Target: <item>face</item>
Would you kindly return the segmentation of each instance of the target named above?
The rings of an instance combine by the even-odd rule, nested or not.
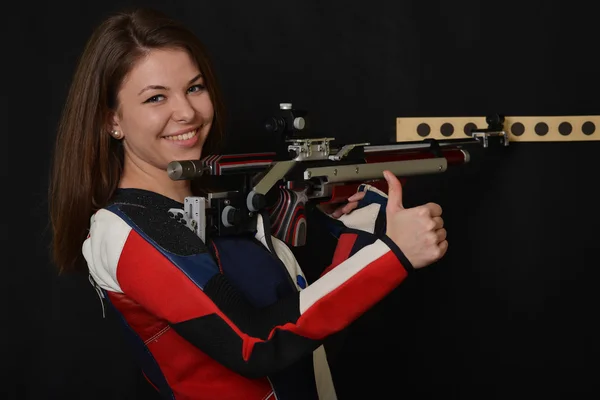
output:
[[[113,117],[113,130],[119,131],[123,140],[126,160],[147,171],[153,169],[166,170],[169,162],[176,160],[199,159],[204,144],[212,123],[214,111],[209,94],[205,87],[201,73],[187,52],[180,50],[152,50],[147,56],[139,61],[125,78],[118,95],[119,103],[119,110]]]

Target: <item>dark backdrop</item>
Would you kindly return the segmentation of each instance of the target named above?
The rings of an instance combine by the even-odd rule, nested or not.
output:
[[[74,276],[57,277],[47,257],[47,172],[55,128],[77,57],[94,25],[110,11],[135,3],[155,6],[186,22],[204,41],[213,55],[229,109],[229,149],[260,148],[268,143],[259,123],[283,101],[310,110],[314,127],[345,142],[394,139],[396,117],[484,115],[493,111],[510,115],[552,115],[599,114],[600,105],[597,57],[597,12],[576,2],[372,1],[355,4],[345,1],[193,1],[173,3],[104,1],[48,4],[12,3],[19,11],[5,11],[3,58],[4,72],[2,103],[4,130],[2,174],[6,221],[2,222],[3,260],[2,336],[3,399],[121,399],[152,398],[137,372],[112,321],[101,320],[100,302],[86,279]],[[334,370],[341,399],[361,392],[373,399],[391,391],[396,397],[461,399],[473,396],[484,399],[549,398],[597,398],[600,394],[597,360],[600,332],[596,323],[598,304],[598,226],[596,186],[600,143],[512,143],[508,151],[441,176],[413,179],[405,187],[406,206],[434,200],[443,205],[451,248],[444,260],[415,276],[352,327]]]

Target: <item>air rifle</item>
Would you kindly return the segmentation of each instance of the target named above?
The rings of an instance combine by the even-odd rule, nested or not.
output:
[[[487,147],[496,145],[509,146],[508,134],[502,129],[503,117],[499,115],[486,116],[487,128],[472,128],[471,136],[464,139],[444,140],[427,139],[420,141],[375,145],[360,143],[333,146],[334,137],[310,136],[307,111],[294,109],[290,103],[281,103],[277,114],[265,120],[265,129],[274,136],[274,151],[243,154],[208,155],[199,160],[182,160],[170,162],[167,172],[171,180],[196,180],[202,192],[201,196],[186,197],[183,210],[171,209],[172,217],[189,227],[205,242],[211,237],[256,231],[258,215],[262,215],[265,231],[292,246],[305,245],[306,227],[306,207],[310,204],[341,203],[357,191],[360,185],[369,184],[387,192],[387,185],[383,177],[383,170],[389,170],[401,179],[412,176],[442,173],[450,167],[469,163],[471,155],[468,146]]]

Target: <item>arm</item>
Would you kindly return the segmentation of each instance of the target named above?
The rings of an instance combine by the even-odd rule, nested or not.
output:
[[[325,274],[353,255],[363,247],[372,243],[378,238],[385,240],[387,195],[376,187],[364,183],[357,190],[365,194],[361,197],[355,209],[336,218],[331,214],[318,209],[313,210],[313,220],[309,227],[316,231],[315,225],[336,241],[333,251],[329,255],[330,263],[319,272],[321,276]],[[319,240],[323,240],[321,233]]]
[[[169,322],[174,330],[191,343],[216,360],[236,372],[249,377],[268,375],[290,364],[319,346],[322,339],[344,328],[385,296],[405,279],[409,266],[398,249],[386,239],[378,239],[358,252],[304,290],[273,305],[262,309],[253,308],[226,280],[200,240],[188,229],[167,217],[162,220],[154,219],[152,225],[158,232],[169,232],[169,241],[180,243],[177,253],[156,244],[147,230],[142,232],[133,214],[141,213],[138,218],[147,218],[140,207],[132,207],[126,214],[117,211],[100,210],[95,216],[83,250],[94,278],[105,289],[123,293],[157,316]]]

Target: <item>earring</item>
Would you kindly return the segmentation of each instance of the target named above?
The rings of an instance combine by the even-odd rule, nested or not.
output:
[[[112,133],[113,137],[117,138],[115,139],[120,139],[121,137],[121,133],[118,131],[117,130],[113,130]]]

